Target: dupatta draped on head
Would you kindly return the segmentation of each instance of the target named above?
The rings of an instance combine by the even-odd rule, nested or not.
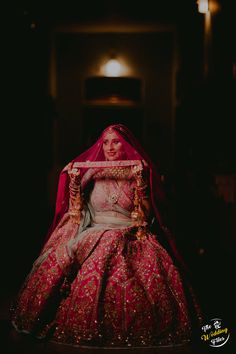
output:
[[[122,143],[125,154],[127,160],[145,160],[145,167],[149,181],[150,194],[153,213],[157,222],[158,229],[157,232],[162,232],[166,239],[172,253],[180,264],[185,264],[177,250],[173,236],[169,231],[164,224],[160,210],[166,202],[165,195],[161,183],[160,177],[155,166],[136,138],[127,127],[122,124],[114,124],[107,127],[102,133],[96,142],[91,147],[71,161],[72,165],[74,162],[99,161],[105,161],[103,150],[103,138],[105,133],[109,131],[115,131]],[[46,242],[63,216],[68,211],[69,201],[69,178],[67,169],[63,169],[60,174],[59,177],[58,187],[56,201],[55,213],[53,221],[46,238]],[[88,168],[81,168],[80,172],[81,180],[88,169]],[[85,188],[86,184],[82,186]]]

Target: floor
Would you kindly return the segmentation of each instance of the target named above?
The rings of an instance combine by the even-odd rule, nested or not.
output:
[[[9,323],[1,322],[1,334],[4,339],[2,343],[4,347],[4,354],[72,354],[112,354],[110,353],[119,354],[129,354],[127,353],[137,354],[198,354],[198,349],[191,346],[161,347],[143,348],[138,347],[132,348],[109,348],[87,347],[84,346],[80,347],[74,347],[65,345],[61,345],[53,343],[46,343],[38,341],[26,335],[22,335],[18,334],[15,330],[10,327]]]

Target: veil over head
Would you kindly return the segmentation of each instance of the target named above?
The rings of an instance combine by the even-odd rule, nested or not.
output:
[[[73,159],[71,163],[77,162],[96,161],[104,161],[105,157],[103,151],[103,138],[105,133],[109,131],[115,131],[122,143],[125,154],[127,160],[144,160],[146,163],[147,175],[149,178],[149,187],[153,213],[156,220],[159,231],[163,233],[172,252],[175,257],[180,263],[184,263],[177,250],[173,236],[165,226],[160,210],[166,202],[165,194],[162,185],[160,177],[157,171],[156,165],[152,161],[141,145],[131,131],[123,124],[111,124],[101,134],[96,142],[88,149]],[[58,186],[54,219],[48,232],[46,239],[47,240],[65,213],[67,212],[69,203],[69,179],[67,171],[63,169],[59,176]],[[83,168],[79,170],[82,179],[88,168]],[[82,187],[85,188],[86,184]]]

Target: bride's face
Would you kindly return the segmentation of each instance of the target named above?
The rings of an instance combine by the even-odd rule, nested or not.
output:
[[[109,131],[105,133],[103,137],[103,148],[105,159],[109,161],[122,160],[125,158],[125,153],[124,151],[122,142],[121,142],[119,137],[116,133],[115,131]]]

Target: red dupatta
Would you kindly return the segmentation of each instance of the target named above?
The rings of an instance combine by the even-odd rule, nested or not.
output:
[[[91,147],[71,161],[70,163],[79,162],[94,161],[105,161],[103,150],[103,135],[109,130],[115,131],[118,135],[123,145],[127,161],[128,160],[141,160],[146,162],[145,167],[149,181],[150,194],[153,213],[156,219],[158,227],[157,233],[162,232],[166,239],[172,253],[182,267],[186,269],[185,264],[177,249],[174,237],[164,223],[160,210],[166,202],[165,195],[161,183],[160,176],[157,171],[156,167],[135,137],[127,127],[121,124],[115,124],[107,127],[102,133],[96,142]],[[59,176],[54,219],[49,230],[45,241],[47,241],[55,228],[63,216],[68,211],[69,203],[69,177],[66,167],[61,172]],[[80,168],[80,175],[82,179],[88,168]],[[86,184],[82,186],[85,188]]]

